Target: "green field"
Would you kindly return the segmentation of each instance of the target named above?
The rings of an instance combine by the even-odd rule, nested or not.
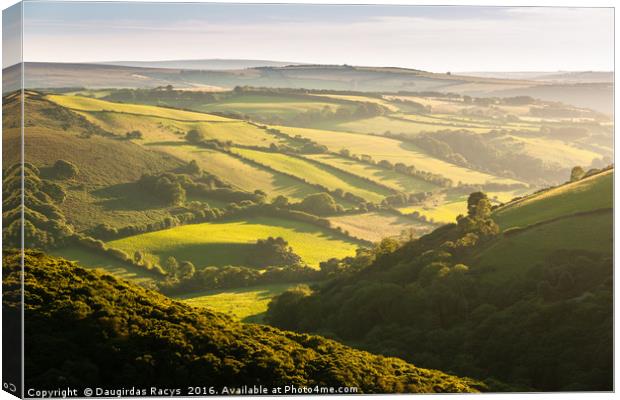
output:
[[[579,148],[574,145],[570,145],[563,141],[544,137],[534,138],[530,138],[513,136],[509,136],[509,140],[513,140],[511,144],[521,147],[524,152],[530,156],[545,160],[550,163],[555,163],[566,168],[572,168],[573,166],[580,165],[586,166],[591,164],[593,160],[600,157],[600,155],[592,151]]]
[[[427,220],[437,223],[450,223],[455,222],[458,215],[463,215],[467,213],[467,195],[453,196],[437,195],[426,201],[423,204],[397,208],[398,210],[404,214],[410,214],[416,212],[416,211],[427,218]]]
[[[407,193],[415,193],[431,191],[437,188],[437,186],[417,178],[390,170],[330,154],[311,154],[304,157],[315,160],[372,180],[378,182],[395,190]]]
[[[130,131],[137,130],[143,133],[143,139],[135,142],[143,144],[150,144],[166,142],[184,141],[184,134],[191,130],[196,130],[202,133],[205,139],[216,139],[223,142],[230,141],[240,144],[267,147],[272,143],[280,144],[286,141],[270,134],[264,130],[246,122],[234,120],[222,121],[181,121],[168,118],[145,115],[128,114],[120,112],[98,112],[80,111],[79,113],[84,116],[90,121],[108,131],[123,134]]]
[[[579,212],[610,208],[613,206],[613,169],[578,181],[526,197],[522,199],[508,204],[495,211],[494,218],[502,229],[513,227],[524,227],[531,224]]]
[[[408,237],[411,233],[415,238],[432,230],[432,225],[423,223],[410,218],[386,212],[368,212],[370,213],[337,216],[329,218],[333,226],[340,227],[343,231],[347,231],[352,236],[373,242],[377,242],[386,237],[398,237],[404,233],[403,237]]]
[[[313,94],[318,97],[319,97],[358,102],[362,102],[373,103],[378,104],[384,107],[393,112],[397,112],[400,110],[399,105],[390,102],[381,98],[367,96],[357,95],[348,95],[326,94]]]
[[[279,126],[275,128],[294,136],[299,135],[306,137],[326,146],[333,152],[338,152],[343,149],[349,149],[352,154],[361,155],[370,155],[375,161],[386,160],[395,163],[401,162],[407,165],[413,165],[419,170],[440,174],[451,179],[456,183],[460,182],[476,184],[489,182],[508,183],[516,183],[517,181],[510,179],[497,177],[445,162],[431,157],[421,151],[412,144],[389,138],[373,136],[362,134],[324,130]]]
[[[534,227],[528,228],[524,231],[508,236],[504,236],[481,253],[475,258],[477,267],[493,269],[494,273],[489,276],[490,279],[499,280],[515,279],[516,276],[524,273],[532,267],[550,257],[554,251],[563,249],[570,250],[582,250],[601,253],[610,256],[613,250],[613,212],[610,210],[604,213],[569,217]],[[496,267],[501,265],[501,269]]]
[[[266,96],[246,94],[241,96],[237,96],[212,104],[204,104],[196,107],[196,109],[206,112],[220,112],[229,111],[263,117],[266,116],[276,116],[282,118],[291,118],[298,114],[310,111],[320,111],[327,108],[334,112],[342,107],[348,108],[352,108],[352,105],[345,105],[323,99],[317,97],[314,102],[312,98],[302,99],[284,95],[276,96]]]
[[[282,293],[296,284],[284,283],[286,284],[279,284],[256,286],[246,288],[219,290],[213,290],[196,293],[185,294],[177,297],[180,300],[194,307],[207,308],[230,315],[244,322],[263,323],[263,314],[267,311],[267,307],[272,298]]]
[[[139,250],[145,252],[146,258],[161,265],[170,255],[181,261],[190,261],[198,267],[209,266],[246,265],[251,248],[257,239],[280,236],[284,238],[298,255],[310,266],[317,267],[321,261],[334,257],[339,258],[354,255],[358,246],[356,242],[343,236],[337,237],[328,231],[315,226],[301,222],[267,217],[256,217],[238,221],[217,222],[188,225],[137,235],[108,242],[109,246],[121,249],[131,254]]]
[[[108,111],[117,112],[140,115],[147,115],[185,121],[231,121],[230,119],[204,113],[194,112],[154,106],[111,102],[103,100],[77,96],[55,95],[48,95],[46,98],[59,105],[70,109],[84,111]]]
[[[385,197],[391,194],[389,190],[356,177],[336,170],[320,166],[302,159],[279,153],[255,151],[255,150],[238,148],[233,151],[247,158],[268,166],[276,170],[284,172],[304,179],[313,184],[319,184],[332,190],[341,189],[345,192],[349,192],[372,202],[379,202]]]

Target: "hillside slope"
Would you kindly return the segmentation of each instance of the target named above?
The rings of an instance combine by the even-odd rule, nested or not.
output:
[[[483,387],[470,380],[457,378],[437,371],[419,369],[398,359],[381,357],[352,349],[321,337],[296,334],[264,326],[239,324],[222,315],[190,307],[111,276],[83,269],[63,259],[49,257],[39,252],[27,251],[25,262],[25,349],[26,386],[41,389],[57,388],[61,384],[79,388],[90,387],[114,388],[135,386],[184,387],[188,385],[214,386],[219,391],[223,386],[264,385],[270,387],[287,385],[310,386],[356,387],[363,393],[446,391],[450,392],[473,391]],[[20,312],[20,253],[8,251],[3,263],[3,309],[9,324]]]
[[[510,202],[495,211],[494,217],[498,224],[504,229],[515,227],[521,227],[572,214],[598,210],[611,209],[613,205],[613,168],[588,177],[578,181],[569,183],[530,195],[518,200]]]
[[[547,391],[570,390],[611,390],[613,379],[612,325],[613,321],[613,211],[609,205],[613,169],[582,180],[552,189],[506,206],[506,221],[519,228],[500,233],[493,221],[487,199],[471,195],[468,216],[455,224],[446,225],[419,239],[386,250],[374,259],[365,260],[360,257],[342,266],[351,270],[349,274],[312,288],[290,290],[275,298],[267,314],[267,320],[279,327],[305,332],[319,332],[373,352],[400,357],[420,365],[484,379],[498,379],[510,387],[499,386],[498,390]]]

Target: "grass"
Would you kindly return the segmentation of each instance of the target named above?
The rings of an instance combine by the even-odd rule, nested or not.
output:
[[[321,97],[330,98],[340,100],[344,100],[357,102],[364,103],[371,103],[378,104],[384,107],[393,112],[397,112],[400,110],[398,105],[392,103],[386,100],[375,97],[368,97],[360,95],[347,95],[327,94],[323,94],[313,93],[314,96]]]
[[[200,167],[204,170],[223,179],[236,187],[247,191],[262,190],[271,198],[282,195],[296,201],[303,200],[307,195],[321,192],[322,191],[291,177],[256,166],[225,153],[184,144],[179,146],[159,145],[153,147],[187,160],[195,159]]]
[[[597,153],[587,150],[578,148],[560,140],[556,140],[544,137],[530,138],[514,136],[509,136],[514,143],[509,143],[509,145],[521,147],[529,155],[544,160],[549,163],[555,163],[566,168],[571,168],[576,165],[590,165],[592,161],[601,157]]]
[[[272,298],[284,292],[296,284],[285,283],[250,287],[246,288],[218,290],[213,290],[196,293],[191,293],[176,297],[185,303],[195,307],[208,308],[218,312],[226,313],[243,322],[262,323],[264,315]]]
[[[319,111],[325,108],[330,108],[334,112],[340,108],[352,108],[352,106],[340,104],[335,102],[330,102],[326,99],[317,98],[314,102],[310,97],[306,100],[302,100],[298,98],[283,96],[244,95],[240,97],[235,97],[213,104],[206,104],[196,107],[198,110],[208,112],[221,111],[230,111],[245,114],[263,116],[277,116],[283,118],[291,118],[298,114],[310,111]]]
[[[59,105],[70,109],[84,111],[108,111],[142,115],[149,115],[158,117],[188,121],[231,121],[231,119],[208,114],[154,106],[111,102],[98,99],[78,96],[56,95],[46,95],[47,99]]]
[[[483,268],[494,268],[494,273],[489,275],[488,279],[499,280],[515,279],[519,275],[523,274],[533,266],[551,256],[554,251],[563,249],[570,250],[584,250],[611,255],[613,247],[613,215],[611,210],[603,214],[575,216],[534,227],[508,237],[503,237],[478,255],[476,265]]]
[[[81,266],[93,269],[100,269],[117,277],[129,280],[136,283],[150,282],[155,280],[156,276],[145,270],[131,266],[119,260],[102,254],[98,254],[79,246],[73,245],[49,251],[51,255],[62,257],[70,261],[77,261]]]
[[[138,180],[143,173],[155,173],[172,169],[183,164],[180,160],[165,154],[149,151],[129,141],[119,140],[94,136],[87,139],[80,138],[71,132],[60,131],[43,127],[27,127],[24,132],[29,139],[25,141],[24,150],[28,161],[38,166],[45,165],[51,165],[59,159],[67,160],[77,165],[80,171],[77,179],[79,183],[88,184],[105,185]]]
[[[369,155],[376,161],[387,160],[393,163],[402,162],[408,165],[413,165],[420,170],[440,174],[451,179],[456,183],[460,181],[464,183],[479,184],[488,182],[513,183],[518,182],[511,179],[497,177],[455,165],[432,157],[422,152],[414,145],[390,138],[373,136],[361,134],[324,130],[278,126],[277,129],[292,135],[300,135],[311,139],[328,147],[330,151],[337,152],[343,149],[348,149],[355,155]]]
[[[442,194],[438,194],[429,199],[423,204],[398,208],[399,211],[405,214],[409,214],[417,211],[418,212],[429,220],[438,223],[447,223],[456,222],[456,217],[460,214],[467,214],[467,201],[468,195],[454,196],[447,198]]]
[[[432,228],[431,225],[419,222],[407,217],[397,215],[385,212],[368,212],[370,213],[338,216],[329,218],[333,226],[340,227],[345,231],[348,231],[352,236],[373,242],[377,242],[386,237],[393,237],[400,236],[404,231],[406,236],[410,233],[414,233],[416,237],[429,232]]]
[[[91,112],[81,111],[80,113],[93,123],[108,131],[122,135],[129,131],[138,130],[143,133],[143,139],[135,142],[142,144],[148,144],[162,142],[184,142],[185,133],[193,129],[202,133],[206,139],[216,139],[224,142],[229,141],[240,144],[267,147],[273,143],[279,144],[287,141],[268,133],[264,130],[246,122],[234,120],[213,122],[209,121],[186,122],[167,118],[144,115],[127,114],[115,112]]]
[[[517,226],[524,227],[531,224],[574,213],[613,207],[613,169],[600,174],[592,176],[582,180],[557,187],[538,194],[534,194],[523,199],[508,204],[495,211],[494,217],[500,227],[504,229]]]
[[[431,191],[437,188],[437,186],[417,178],[390,170],[384,169],[376,166],[363,163],[330,154],[312,154],[305,157],[336,167],[383,184],[395,190],[407,193],[414,193]]]
[[[302,159],[279,153],[265,152],[241,148],[233,150],[242,156],[269,166],[274,169],[280,171],[302,178],[311,183],[315,184],[319,184],[333,190],[338,189],[354,194],[372,202],[380,202],[382,199],[391,194],[389,190],[379,186],[358,178],[339,171],[311,163]]]
[[[190,261],[200,267],[205,266],[246,265],[252,246],[258,239],[273,236],[280,236],[286,239],[295,252],[301,256],[304,262],[316,268],[320,262],[333,257],[339,258],[354,255],[358,246],[356,242],[341,236],[337,237],[329,231],[306,223],[270,217],[255,217],[233,221],[187,225],[160,231],[142,234],[108,242],[110,246],[124,250],[130,254],[138,250],[145,251],[147,259],[162,264],[168,256],[173,256],[180,261]]]

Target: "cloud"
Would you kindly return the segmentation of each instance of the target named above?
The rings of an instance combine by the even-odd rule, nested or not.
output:
[[[303,62],[367,65],[391,65],[439,71],[454,70],[548,70],[611,69],[613,65],[613,13],[608,9],[571,9],[543,7],[478,9],[460,8],[462,12],[452,8],[425,7],[424,12],[415,13],[415,7],[402,12],[384,6],[377,8],[375,13],[368,7],[356,13],[355,18],[337,18],[332,14],[325,18],[315,18],[320,9],[315,6],[310,13],[314,18],[302,18],[303,7],[295,8],[298,18],[287,18],[286,14],[264,19],[262,14],[244,17],[242,22],[232,22],[233,18],[214,19],[200,14],[180,21],[172,15],[166,20],[147,18],[130,18],[118,19],[90,17],[86,20],[55,18],[35,18],[26,22],[25,55],[26,60],[68,61],[139,60],[210,58],[237,58],[287,60]]]

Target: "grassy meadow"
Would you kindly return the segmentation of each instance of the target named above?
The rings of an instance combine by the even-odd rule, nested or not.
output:
[[[293,250],[300,255],[303,261],[313,267],[318,267],[318,263],[332,257],[343,257],[354,255],[357,245],[356,241],[342,236],[338,237],[332,233],[302,222],[266,217],[259,217],[238,221],[229,221],[189,225],[129,237],[108,242],[108,245],[123,250],[131,254],[138,250],[144,251],[149,260],[163,264],[167,257],[172,256],[179,260],[188,261],[201,266],[247,265],[252,245],[258,239],[279,236],[286,238]],[[321,253],[315,250],[322,249]]]
[[[277,284],[227,290],[211,290],[202,292],[185,294],[177,297],[178,299],[191,306],[202,308],[206,308],[231,315],[235,318],[244,322],[261,323],[263,322],[264,315],[272,298],[284,292],[295,285],[286,284]]]

